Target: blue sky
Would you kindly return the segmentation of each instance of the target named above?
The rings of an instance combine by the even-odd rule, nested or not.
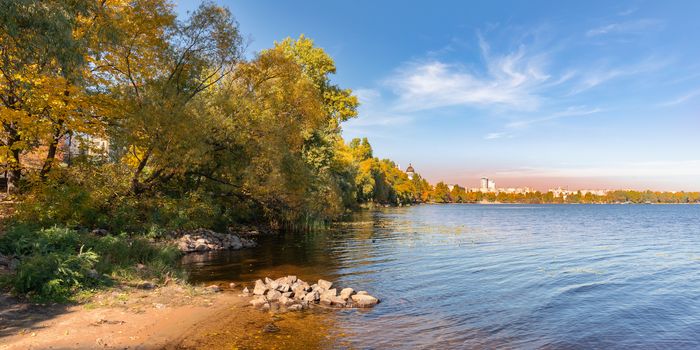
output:
[[[571,188],[625,188],[671,190],[700,190],[700,26],[698,1],[593,1],[566,2],[550,1],[427,2],[389,1],[246,1],[218,0],[232,11],[245,35],[250,37],[249,55],[272,45],[274,41],[306,34],[335,59],[338,71],[333,82],[354,90],[361,100],[360,116],[344,125],[345,138],[368,136],[377,156],[392,158],[406,168],[409,162],[432,183],[442,180],[475,188],[481,175],[495,179],[499,187],[529,186],[543,189],[561,186]],[[195,8],[200,2],[178,0],[178,10],[181,15]]]

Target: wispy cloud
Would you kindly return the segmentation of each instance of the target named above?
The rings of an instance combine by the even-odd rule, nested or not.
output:
[[[550,75],[544,72],[542,59],[536,55],[527,55],[525,47],[521,45],[516,51],[503,55],[493,55],[484,39],[479,35],[479,42],[485,65],[483,70],[475,72],[458,63],[447,63],[436,60],[409,63],[398,69],[395,74],[385,81],[386,85],[397,95],[399,100],[397,106],[400,110],[413,111],[452,106],[474,106],[481,107],[496,106],[519,110],[535,110],[542,101],[537,91],[550,79]]]
[[[574,85],[573,89],[569,92],[569,96],[575,95],[605,83],[614,79],[633,76],[654,71],[667,66],[669,62],[668,60],[661,60],[654,58],[648,58],[648,59],[632,65],[599,69],[590,71],[584,74],[581,74],[581,79]]]
[[[506,132],[495,132],[493,133],[489,133],[483,137],[487,140],[492,140],[509,137],[511,136],[511,134]]]
[[[660,106],[672,106],[681,104],[696,97],[700,96],[700,89],[697,89],[669,101],[660,104]]]
[[[636,20],[606,24],[589,30],[586,32],[586,36],[593,37],[610,34],[639,34],[644,33],[650,30],[654,30],[662,28],[664,23],[662,21],[654,19],[639,19]]]
[[[619,12],[618,13],[619,16],[627,16],[632,14],[636,12],[637,12],[638,8],[634,7],[630,7],[632,8],[628,8]]]
[[[563,111],[554,113],[550,115],[543,117],[531,119],[512,122],[506,125],[506,127],[511,128],[521,128],[529,126],[533,124],[544,122],[567,117],[579,116],[583,116],[598,113],[603,110],[599,108],[590,108],[583,106],[574,106],[570,107]]]

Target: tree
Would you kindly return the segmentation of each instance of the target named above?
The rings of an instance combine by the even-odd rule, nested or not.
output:
[[[441,181],[436,184],[431,196],[432,201],[438,203],[448,203],[452,201],[452,199],[450,196],[450,192],[449,188],[445,183]]]
[[[48,145],[47,156],[41,171],[42,178],[48,173],[54,161],[59,141],[68,131],[85,132],[100,132],[103,126],[100,117],[100,103],[84,90],[86,75],[88,47],[94,36],[91,30],[92,20],[99,11],[98,2],[85,0],[71,1],[24,1],[2,0],[0,4],[0,66],[0,122],[2,126],[0,145],[0,160],[8,174],[8,191],[15,192],[24,170],[21,154],[36,150],[41,145]]]

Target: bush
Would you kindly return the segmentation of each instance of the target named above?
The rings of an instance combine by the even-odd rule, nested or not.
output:
[[[175,247],[155,245],[140,237],[130,237],[126,235],[98,237],[88,233],[62,227],[55,227],[47,229],[33,230],[27,226],[13,226],[0,240],[0,253],[16,256],[21,260],[16,273],[4,282],[17,293],[25,294],[37,300],[47,300],[64,301],[72,299],[78,292],[112,284],[115,280],[153,278],[163,278],[169,275],[181,275],[176,268],[179,253]],[[144,264],[146,268],[138,269],[136,264]]]

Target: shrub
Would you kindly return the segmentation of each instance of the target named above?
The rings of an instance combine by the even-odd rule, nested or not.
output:
[[[20,225],[11,227],[0,240],[0,253],[17,256],[20,260],[16,274],[6,279],[4,283],[18,293],[25,294],[37,300],[54,300],[61,301],[70,300],[77,292],[111,284],[116,279],[125,279],[164,278],[169,275],[179,276],[181,272],[176,269],[179,252],[175,247],[154,245],[141,237],[130,237],[126,235],[98,237],[88,233],[62,227],[34,230],[27,226]],[[137,269],[136,264],[144,264],[145,268]]]

